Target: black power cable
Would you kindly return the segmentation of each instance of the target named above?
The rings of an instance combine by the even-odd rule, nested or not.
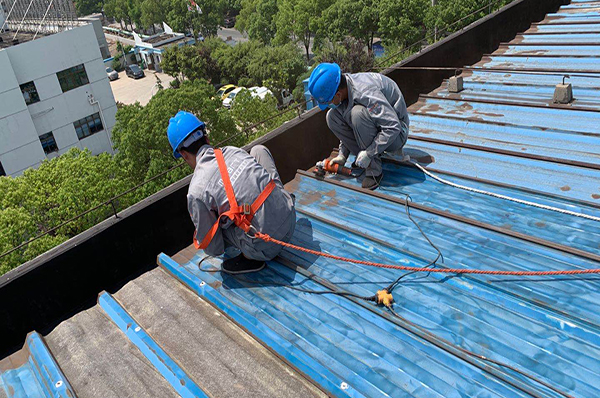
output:
[[[377,302],[377,296],[363,296],[348,292],[339,292],[331,290],[315,290],[307,289],[284,283],[272,281],[257,281],[242,277],[238,274],[230,273],[226,272],[221,269],[205,269],[200,266],[206,260],[210,258],[217,258],[213,256],[207,255],[201,259],[201,261],[197,264],[200,271],[211,273],[221,272],[241,282],[254,285],[268,285],[284,287],[293,290],[305,293],[321,295],[330,294],[338,295],[344,297],[352,297],[366,301],[373,302]]]

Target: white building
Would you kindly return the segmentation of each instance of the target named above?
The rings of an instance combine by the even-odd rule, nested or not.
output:
[[[162,54],[166,48],[175,45],[181,46],[194,44],[196,42],[194,38],[185,36],[183,33],[175,33],[167,24],[163,22],[163,27],[164,31],[155,35],[143,38],[135,32],[132,32],[134,37],[136,53],[140,54],[146,65],[151,70],[162,71],[160,65],[162,58]]]
[[[110,133],[114,125],[117,108],[102,60],[94,28],[90,24],[8,47],[0,50],[0,175],[17,176],[27,168],[39,166],[44,159],[60,155],[73,147],[88,148],[94,154],[113,151]]]

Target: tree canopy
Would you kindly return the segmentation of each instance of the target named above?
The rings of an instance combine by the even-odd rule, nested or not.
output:
[[[41,233],[46,232],[77,215],[106,201],[129,187],[112,156],[105,153],[94,157],[88,150],[73,148],[61,156],[43,162],[39,169],[27,169],[22,176],[15,178],[6,177],[0,178],[0,231],[0,252],[4,252]],[[27,246],[24,250],[16,251],[0,260],[0,273],[3,273],[27,260],[36,256],[105,219],[112,210],[108,207],[103,207],[67,225]]]

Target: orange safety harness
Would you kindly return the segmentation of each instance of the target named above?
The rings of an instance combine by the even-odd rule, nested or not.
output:
[[[272,179],[265,188],[251,205],[246,203],[238,205],[233,188],[221,149],[215,148],[214,152],[225,190],[230,206],[229,210],[220,214],[216,221],[200,243],[196,240],[196,233],[194,233],[194,244],[197,249],[206,249],[219,229],[221,217],[225,216],[230,218],[234,223],[237,226],[247,233],[251,230],[251,223],[254,215],[273,191],[276,185]]]

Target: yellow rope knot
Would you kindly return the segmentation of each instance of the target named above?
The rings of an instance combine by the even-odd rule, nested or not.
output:
[[[386,307],[391,307],[392,303],[393,303],[394,299],[391,293],[390,293],[385,289],[377,291],[377,304],[383,305]]]

